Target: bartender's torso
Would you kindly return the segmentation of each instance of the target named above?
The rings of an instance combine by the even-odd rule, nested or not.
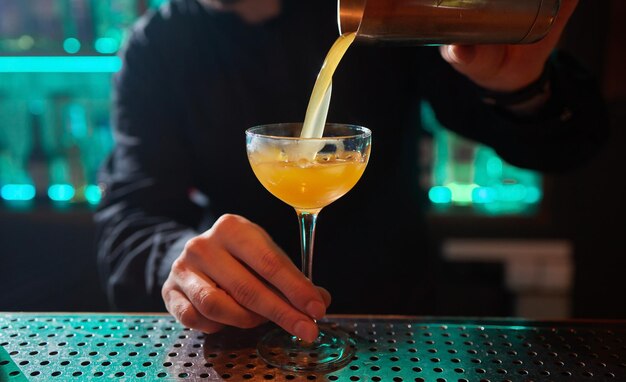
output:
[[[179,46],[172,47],[171,79],[172,97],[184,109],[185,121],[178,127],[185,140],[190,143],[194,161],[195,186],[210,199],[210,212],[216,216],[226,213],[240,214],[259,224],[299,263],[299,232],[295,212],[264,189],[252,173],[245,152],[245,128],[261,124],[302,121],[314,82],[327,52],[338,35],[336,20],[336,2],[330,0],[318,1],[284,0],[282,16],[263,25],[246,25],[233,14],[207,11],[196,7],[180,10],[186,26]],[[423,302],[411,302],[410,291],[423,282],[427,253],[421,213],[422,195],[417,186],[418,176],[419,92],[413,79],[421,64],[419,49],[389,48],[354,45],[348,50],[333,78],[333,91],[328,121],[364,125],[373,131],[372,157],[363,177],[353,190],[320,212],[315,244],[314,281],[330,290],[334,297],[332,312],[384,312],[394,307],[393,313],[423,313]],[[174,8],[196,3],[191,0],[173,1]],[[403,297],[393,294],[403,290]]]

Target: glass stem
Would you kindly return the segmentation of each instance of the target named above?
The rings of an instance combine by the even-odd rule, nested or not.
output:
[[[313,211],[296,210],[299,221],[301,245],[301,269],[303,274],[312,282],[313,282],[312,266],[315,231],[316,222],[319,210]]]

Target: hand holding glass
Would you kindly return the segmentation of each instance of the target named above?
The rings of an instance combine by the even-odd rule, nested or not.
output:
[[[322,138],[301,138],[302,123],[257,126],[246,130],[246,145],[249,161],[256,176],[265,188],[276,197],[295,208],[300,224],[302,271],[312,282],[313,244],[316,220],[321,209],[346,194],[359,180],[367,165],[371,148],[371,133],[369,129],[357,126],[338,124],[326,124]],[[290,370],[307,370],[316,371],[336,369],[348,363],[354,353],[354,344],[347,334],[332,328],[320,327],[320,334],[313,343],[307,343],[281,329],[269,332],[259,343],[258,352],[265,361],[275,366]]]

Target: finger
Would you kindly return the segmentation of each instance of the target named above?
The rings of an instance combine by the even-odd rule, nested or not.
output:
[[[208,319],[198,312],[182,292],[176,289],[169,289],[164,300],[168,312],[182,325],[189,328],[201,331],[208,334],[215,333],[222,329],[224,325],[215,322]]]
[[[458,71],[473,79],[478,80],[482,78],[491,78],[496,75],[502,67],[507,55],[507,45],[494,45],[467,46],[459,45],[447,45],[440,47],[441,56]]]
[[[268,320],[238,304],[232,297],[216,286],[214,282],[207,277],[190,271],[178,274],[175,277],[181,291],[185,294],[196,310],[209,320],[226,325],[244,328],[250,328],[255,327]]]
[[[209,248],[194,248],[193,251],[205,251],[205,261],[200,261],[200,256],[192,257],[190,261],[194,262],[194,266],[204,273],[232,297],[240,305],[274,322],[287,331],[307,341],[314,341],[318,334],[317,325],[307,316],[272,292],[265,284],[251,273],[236,259],[227,252],[217,247]],[[200,241],[194,241],[194,246],[208,244]],[[319,297],[319,294],[315,290],[315,294]]]
[[[324,301],[326,307],[330,306],[332,300],[331,295],[325,288],[321,287],[317,286],[319,287],[316,287],[321,296]]]
[[[318,336],[318,328],[310,318],[269,290],[260,280],[255,277],[238,261],[227,253],[221,255],[214,255],[211,259],[211,265],[203,270],[223,289],[235,300],[244,307],[274,322],[287,331],[307,341],[312,341]],[[212,271],[214,269],[230,269],[229,273]]]
[[[226,217],[213,227],[219,231],[218,237],[228,237],[229,241],[224,239],[223,244],[227,251],[247,265],[270,284],[277,288],[289,301],[296,308],[314,318],[319,319],[325,315],[326,307],[325,303],[313,285],[291,261],[288,257],[266,234],[261,228],[247,221],[242,222],[254,227],[254,229],[244,231],[240,229],[242,225],[241,217],[232,216]]]

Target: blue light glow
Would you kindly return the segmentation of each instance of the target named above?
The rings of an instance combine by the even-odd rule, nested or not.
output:
[[[87,118],[85,108],[81,105],[76,103],[72,103],[69,107],[70,130],[74,136],[79,139],[85,139],[87,136]]]
[[[100,202],[101,198],[101,192],[100,188],[96,185],[88,185],[85,190],[85,197],[89,204],[96,205]]]
[[[497,192],[494,188],[490,187],[479,187],[472,190],[472,202],[480,204],[491,203],[497,200]]]
[[[530,186],[526,188],[526,195],[524,201],[526,203],[532,204],[537,203],[542,199],[542,193],[541,191],[538,187]]]
[[[486,168],[487,172],[490,177],[498,178],[502,176],[503,167],[503,163],[501,159],[495,156],[488,159],[486,164]]]
[[[431,202],[438,204],[444,204],[452,202],[452,193],[450,189],[446,187],[440,186],[435,186],[437,187],[432,187],[429,191],[428,195]]]
[[[507,329],[514,330],[527,330],[531,328],[527,326],[512,325],[514,326],[508,326],[504,327]]]
[[[503,185],[498,188],[498,193],[500,201],[513,202],[520,202],[524,200],[526,196],[526,191],[527,187],[521,184],[514,184],[510,185]]]
[[[26,201],[34,199],[36,194],[35,187],[29,184],[5,184],[0,190],[0,196],[4,199],[8,201]]]
[[[74,54],[78,52],[80,50],[81,46],[81,45],[80,41],[75,38],[67,38],[63,43],[63,47],[66,52],[70,54]]]
[[[73,198],[75,194],[75,190],[73,186],[68,184],[52,184],[48,189],[48,195],[51,200],[56,201],[60,201],[62,202],[69,201]]]
[[[98,38],[95,42],[95,48],[97,52],[104,54],[111,54],[117,52],[119,48],[119,44],[117,40],[109,37]]]
[[[21,57],[11,56],[0,57],[0,73],[32,73],[37,72],[52,73],[111,73],[119,71],[122,67],[122,63],[120,58],[116,56],[106,56],[102,57],[94,56],[73,56],[67,57],[55,56],[25,56]]]

